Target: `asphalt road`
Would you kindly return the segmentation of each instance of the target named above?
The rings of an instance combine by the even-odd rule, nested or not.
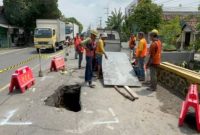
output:
[[[25,48],[21,49],[11,49],[1,50],[0,53],[0,71],[4,69],[6,69],[12,66],[18,66],[13,68],[6,71],[3,71],[3,73],[0,73],[0,92],[8,88],[11,78],[12,75],[15,71],[17,69],[24,66],[28,66],[32,68],[34,73],[34,75],[38,75],[39,67],[39,60],[38,55],[36,52],[35,48]],[[43,57],[41,62],[42,67],[42,71],[45,71],[49,69],[51,58],[59,54],[61,54],[61,51],[56,52],[58,53],[44,52],[43,51],[42,56],[46,56],[47,57]]]

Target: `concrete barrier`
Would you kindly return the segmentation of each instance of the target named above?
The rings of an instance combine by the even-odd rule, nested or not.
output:
[[[162,61],[165,62],[169,62],[171,63],[180,65],[183,61],[186,61],[188,63],[193,60],[194,60],[194,52],[184,51],[180,52],[174,51],[176,52],[162,52]]]

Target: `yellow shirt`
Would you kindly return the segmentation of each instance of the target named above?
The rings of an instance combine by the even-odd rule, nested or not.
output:
[[[136,50],[136,56],[138,57],[145,57],[147,52],[147,42],[143,37],[139,42],[138,46]],[[141,54],[138,53],[141,52]],[[140,55],[141,56],[139,56],[139,55]]]
[[[101,54],[101,55],[105,53],[104,44],[103,40],[101,39],[100,38],[97,44],[96,52],[97,54]]]

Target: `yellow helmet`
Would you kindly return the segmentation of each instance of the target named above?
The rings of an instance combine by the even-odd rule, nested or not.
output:
[[[157,29],[153,29],[151,32],[156,34],[159,35],[159,33]]]
[[[91,30],[90,33],[96,36],[98,36],[98,31],[96,30]]]

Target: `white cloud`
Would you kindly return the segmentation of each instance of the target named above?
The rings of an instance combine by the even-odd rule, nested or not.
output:
[[[59,0],[59,7],[62,12],[65,16],[70,17],[72,16],[78,19],[84,26],[85,31],[89,25],[93,25],[91,26],[96,27],[99,23],[99,17],[102,17],[103,21],[103,25],[105,25],[106,16],[106,12],[105,8],[107,7],[111,8],[110,9],[111,12],[114,8],[118,8],[117,9],[121,7],[121,8],[124,13],[125,7],[133,0],[101,0],[97,1],[91,0]]]

